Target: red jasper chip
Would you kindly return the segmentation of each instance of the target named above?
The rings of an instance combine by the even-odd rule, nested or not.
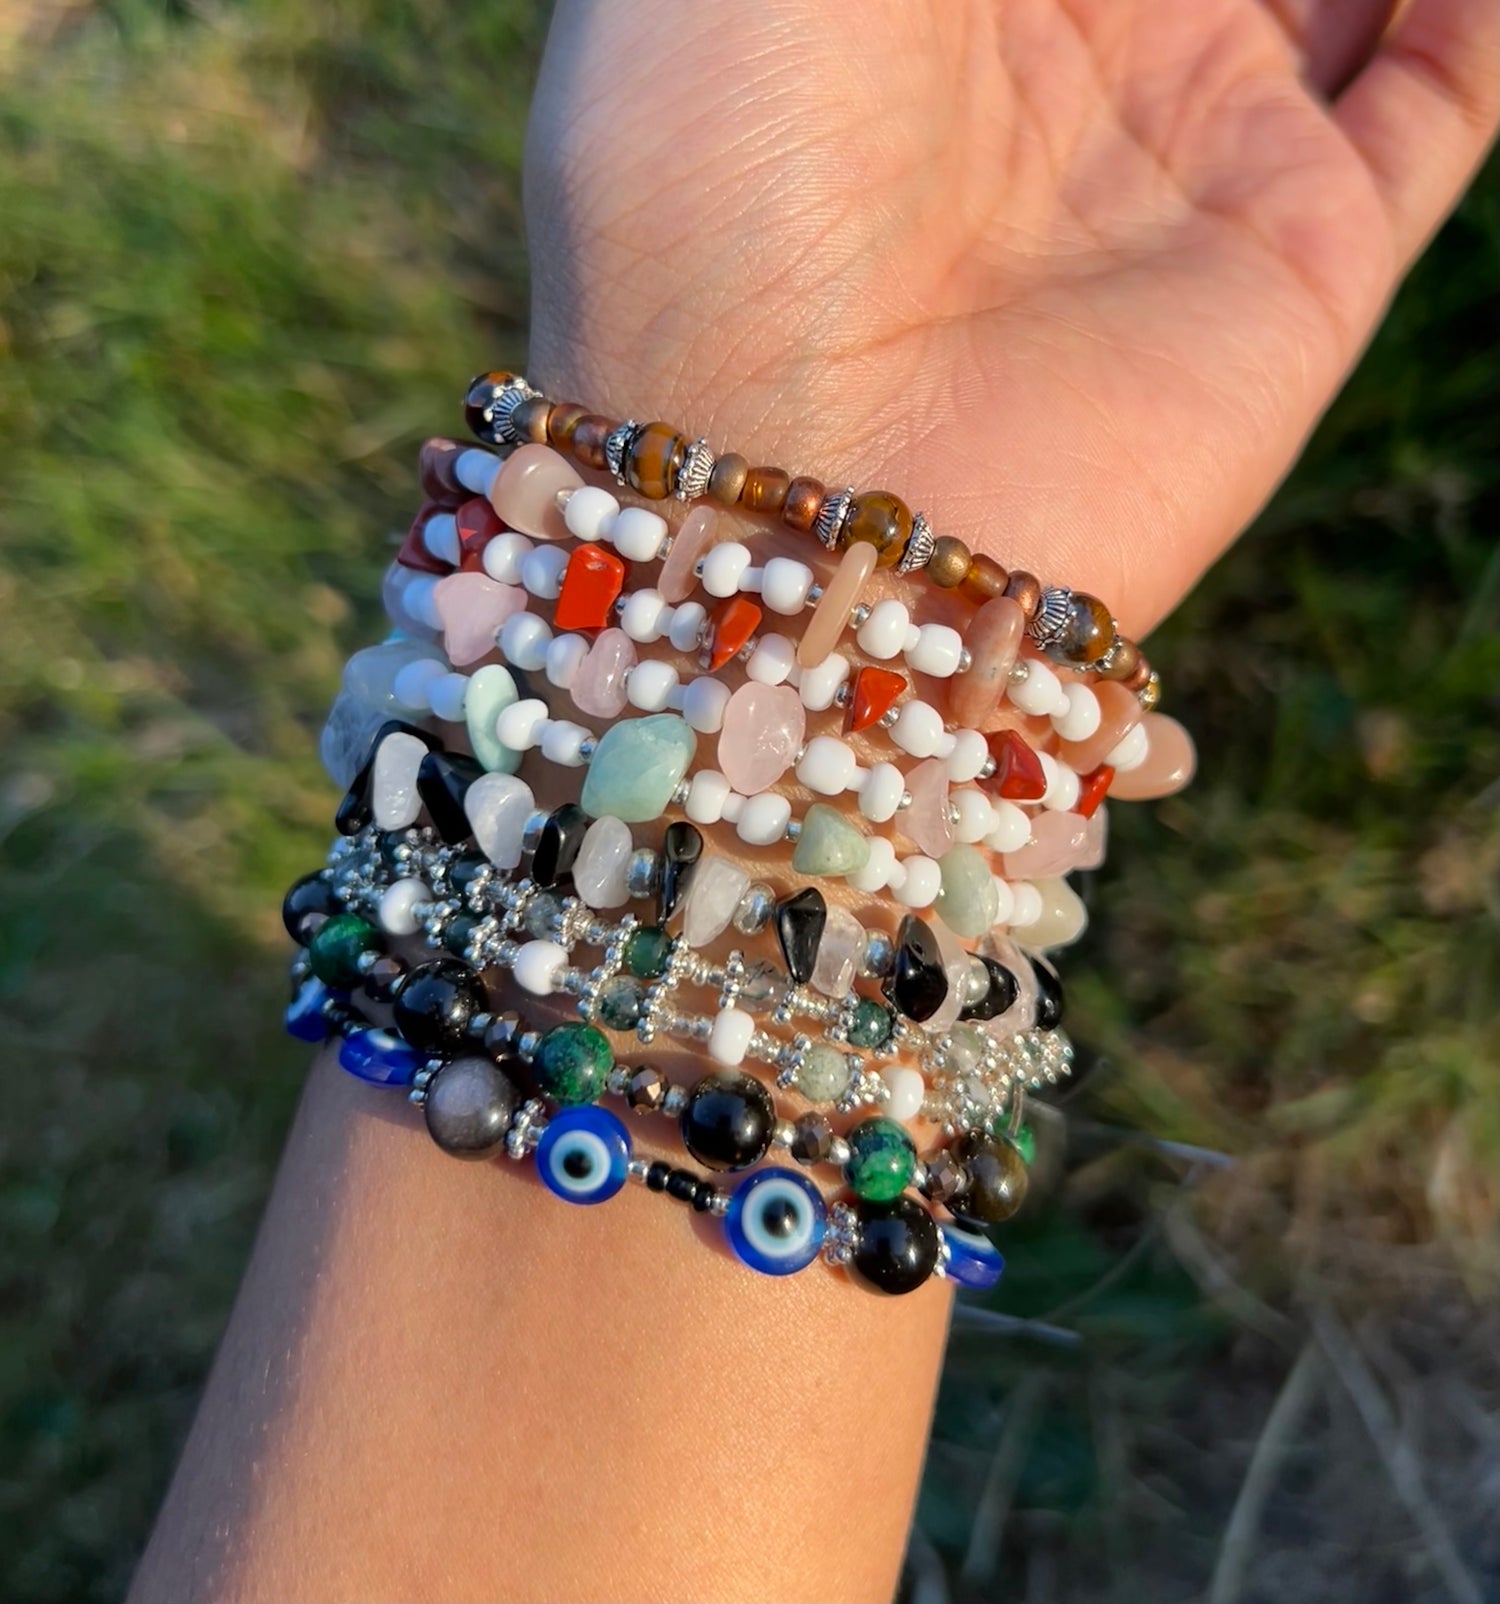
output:
[[[730,661],[753,637],[763,617],[762,609],[743,595],[736,595],[721,602],[709,617],[707,642],[701,661],[711,671],[717,671]]]
[[[1047,785],[1045,773],[1039,756],[1015,730],[1000,730],[986,737],[988,747],[996,765],[994,774],[979,781],[983,788],[1005,799],[1015,801],[1037,801],[1044,795]]]
[[[465,448],[456,442],[443,438],[432,438],[423,443],[419,456],[419,477],[424,495],[444,508],[450,509],[457,506],[472,494],[456,477],[455,464]]]
[[[846,716],[846,733],[856,733],[874,725],[887,713],[901,694],[907,689],[908,683],[904,676],[894,671],[870,666],[859,668],[854,680]]]
[[[454,513],[461,551],[460,570],[466,572],[483,572],[483,550],[490,540],[506,528],[486,498],[473,497],[463,503]]]
[[[1080,778],[1079,796],[1073,811],[1085,819],[1090,818],[1096,813],[1108,792],[1116,772],[1109,764],[1102,764]]]
[[[564,574],[554,614],[555,627],[560,631],[604,629],[609,620],[610,612],[624,585],[626,564],[618,557],[593,543],[583,543],[573,551]]]
[[[445,575],[452,571],[449,565],[433,555],[427,548],[423,540],[423,532],[429,520],[446,509],[436,501],[427,501],[418,511],[397,554],[397,561],[404,566],[432,575]]]

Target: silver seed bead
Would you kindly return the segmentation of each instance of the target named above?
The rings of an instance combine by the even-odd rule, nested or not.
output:
[[[851,1156],[851,1149],[847,1140],[841,1136],[835,1136],[830,1145],[828,1157],[828,1163],[841,1169],[848,1163]]]

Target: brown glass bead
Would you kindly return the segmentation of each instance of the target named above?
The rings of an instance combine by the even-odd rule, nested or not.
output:
[[[747,511],[772,516],[779,516],[785,504],[791,482],[790,475],[783,470],[773,467],[757,467],[749,471],[740,494],[740,503]]]
[[[649,499],[664,500],[675,490],[687,447],[686,438],[669,424],[654,421],[636,432],[626,453],[624,466],[627,482],[637,493]]]
[[[1151,666],[1144,656],[1138,653],[1138,659],[1134,668],[1129,675],[1123,677],[1118,681],[1126,690],[1137,693],[1145,689],[1153,673]]]
[[[573,444],[575,431],[579,423],[588,415],[586,408],[576,403],[558,403],[553,406],[548,419],[548,443],[558,450],[571,451]]]
[[[1153,670],[1149,675],[1147,682],[1138,693],[1139,699],[1143,708],[1149,712],[1155,709],[1160,703],[1162,691],[1162,683],[1159,673]]]
[[[1108,664],[1101,670],[1103,678],[1113,681],[1123,681],[1133,674],[1141,660],[1141,652],[1136,644],[1127,640],[1121,640],[1118,646],[1112,653]]]
[[[962,596],[980,606],[1000,596],[1008,594],[1007,586],[1011,576],[1001,564],[984,554],[975,554],[971,559],[959,586]]]
[[[545,444],[548,438],[548,425],[552,404],[542,396],[528,398],[519,404],[512,415],[512,430],[519,440]]]
[[[520,382],[509,372],[497,370],[476,376],[471,382],[464,403],[466,423],[473,433],[483,441],[494,443],[497,437],[488,415],[489,406],[506,387]]]
[[[1034,575],[1021,571],[1011,573],[1004,593],[1020,605],[1028,620],[1034,615],[1040,602],[1043,588],[1040,582]]]
[[[970,1134],[954,1145],[969,1175],[969,1183],[958,1206],[963,1215],[990,1224],[999,1223],[1013,1216],[1025,1198],[1028,1181],[1026,1164],[1019,1150],[1007,1139]]]
[[[953,589],[961,585],[967,574],[972,560],[972,555],[965,543],[954,537],[942,536],[935,539],[933,552],[926,567],[926,575],[932,583],[940,588]]]
[[[575,459],[584,466],[596,469],[606,468],[605,443],[616,426],[613,420],[594,414],[587,414],[576,422],[573,433],[572,449]]]
[[[1067,662],[1082,665],[1092,665],[1108,653],[1115,639],[1115,629],[1113,617],[1108,608],[1099,598],[1085,592],[1073,592],[1069,604],[1068,622],[1063,636],[1058,645],[1058,650]]]
[[[891,493],[879,490],[857,494],[840,532],[839,545],[843,548],[862,543],[873,545],[877,553],[877,567],[893,566],[903,553],[912,531],[912,514],[903,501]]]
[[[723,506],[737,506],[751,466],[745,456],[731,452],[718,457],[711,472],[707,489],[707,493],[710,499]]]
[[[808,532],[814,528],[827,488],[818,480],[800,476],[791,481],[781,513],[781,521],[787,527],[800,532]]]

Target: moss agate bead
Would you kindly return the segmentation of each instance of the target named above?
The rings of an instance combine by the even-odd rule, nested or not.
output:
[[[873,999],[861,998],[856,1004],[847,1037],[851,1045],[862,1049],[871,1050],[884,1047],[889,1040],[894,1026],[894,1016],[888,1008]]]
[[[554,1027],[544,1036],[536,1054],[534,1072],[538,1088],[545,1095],[565,1106],[591,1103],[604,1092],[608,1075],[614,1064],[613,1054],[605,1037],[598,1029],[588,1024],[570,1022]]]
[[[860,543],[872,544],[877,553],[877,567],[893,566],[900,558],[912,533],[912,513],[900,499],[889,492],[871,491],[857,495],[840,533],[840,548]]]
[[[605,984],[599,994],[596,1007],[598,1020],[610,1030],[621,1031],[633,1031],[641,1019],[645,1000],[645,989],[639,980],[629,976],[618,976]]]
[[[341,990],[350,990],[359,985],[361,978],[360,960],[367,954],[376,954],[381,950],[382,940],[379,930],[355,914],[341,913],[327,919],[312,934],[307,949],[309,962],[314,974],[328,986]]]
[[[878,1290],[891,1295],[905,1295],[922,1285],[932,1274],[938,1261],[940,1246],[939,1230],[928,1211],[913,1198],[903,1196],[886,1205],[860,1200],[855,1206],[858,1239],[852,1254],[851,1266],[863,1279]]]
[[[660,978],[666,971],[671,952],[672,940],[665,930],[656,926],[639,926],[630,933],[626,940],[623,954],[625,965],[631,975],[647,980]]]
[[[845,1179],[858,1197],[868,1202],[889,1203],[900,1197],[912,1181],[916,1164],[916,1150],[908,1132],[893,1120],[881,1116],[862,1121],[850,1131],[847,1138],[851,1154],[845,1166]]]

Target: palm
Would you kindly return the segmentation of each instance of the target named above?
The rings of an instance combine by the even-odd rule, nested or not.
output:
[[[830,481],[885,482],[915,495],[937,524],[1010,560],[1110,595],[1135,628],[1159,616],[1263,501],[1363,341],[1404,260],[1447,205],[1485,141],[1489,83],[1416,81],[1393,53],[1332,107],[1320,93],[1365,55],[1385,8],[1339,0],[1340,22],[1291,36],[1260,0],[954,0],[930,6],[866,0],[570,5],[564,0],[539,91],[527,160],[536,295],[534,372],[565,375],[601,405],[661,414]],[[1489,8],[1468,0],[1426,0],[1461,37],[1465,70],[1487,79]],[[1394,137],[1381,119],[1425,110],[1430,122]],[[1425,171],[1411,154],[1425,138],[1435,148]]]

